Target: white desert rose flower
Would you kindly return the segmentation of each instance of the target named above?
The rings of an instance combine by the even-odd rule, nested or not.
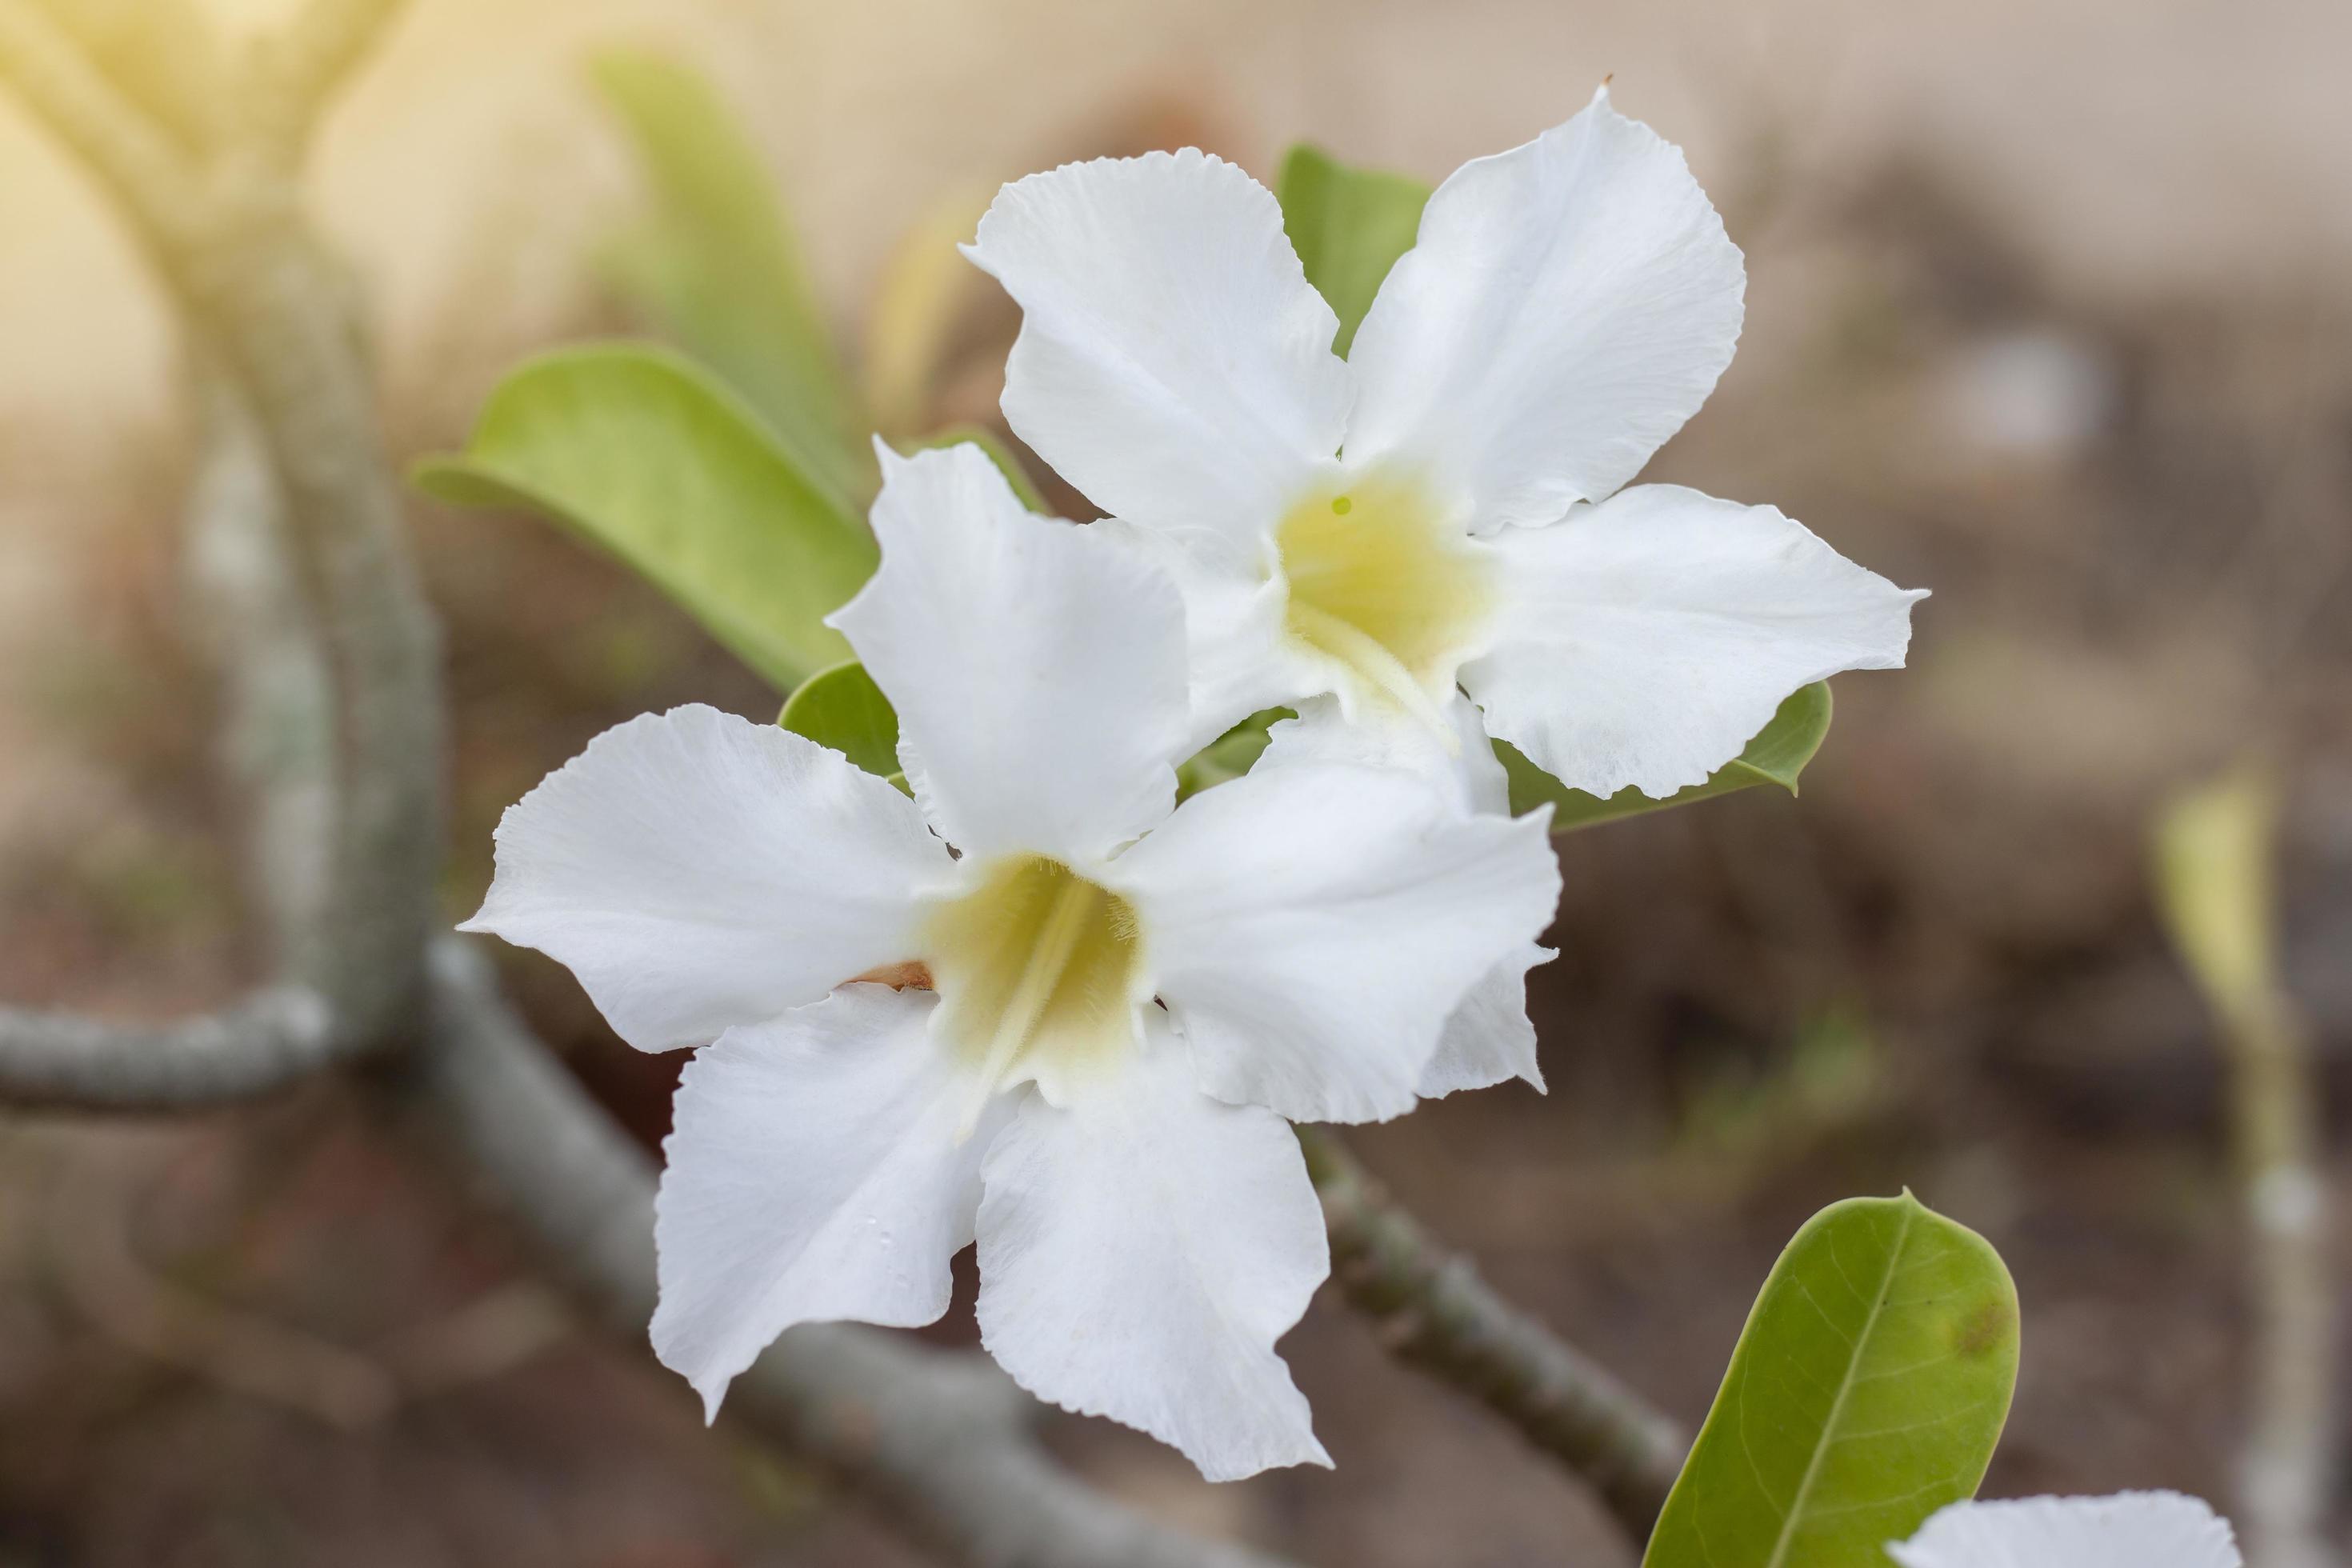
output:
[[[1133,1425],[1181,1448],[1213,1479],[1327,1458],[1276,1346],[1328,1270],[1320,1210],[1286,1119],[1363,1121],[1406,1110],[1451,1014],[1495,963],[1528,950],[1552,913],[1559,880],[1543,819],[1473,815],[1411,774],[1301,758],[1173,805],[1189,724],[1183,603],[1164,575],[1097,530],[1029,515],[977,447],[884,458],[879,573],[835,618],[900,715],[900,754],[915,799],[799,735],[697,706],[627,721],[604,734],[505,815],[493,889],[468,930],[494,932],[568,964],[623,1038],[646,1051],[701,1046],[682,1079],[657,1209],[660,1290],[653,1342],[715,1411],[730,1381],[791,1324],[820,1319],[921,1325],[948,1307],[950,1256],[977,1238],[984,1343],[1019,1382],[1046,1400]]]
[[[1908,1542],[1888,1545],[1888,1555],[1903,1568],[2243,1568],[2231,1526],[2200,1500],[2169,1492],[2135,1492],[2098,1498],[2044,1498],[1953,1503],[1934,1514]]]
[[[1851,563],[1782,513],[1660,484],[1622,488],[1701,405],[1731,359],[1743,316],[1744,261],[1676,149],[1611,107],[1604,89],[1586,110],[1528,144],[1464,165],[1428,200],[1415,246],[1393,266],[1343,360],[1331,352],[1338,319],[1305,277],[1273,195],[1237,167],[1194,150],[1068,165],[1005,185],[965,250],[1024,310],[1002,402],[1013,430],[1113,519],[1102,527],[1163,567],[1184,592],[1197,742],[1267,706],[1295,708],[1291,746],[1442,774],[1483,809],[1501,809],[1507,794],[1486,738],[1506,739],[1563,783],[1603,797],[1631,784],[1660,799],[1703,779],[1738,753],[1792,691],[1839,670],[1901,666],[1916,595]],[[1518,1078],[1541,1088],[1524,1000],[1524,961],[1512,960],[1482,982],[1422,1087],[1431,1096]]]

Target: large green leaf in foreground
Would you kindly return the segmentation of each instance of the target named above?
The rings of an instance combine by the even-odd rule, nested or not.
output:
[[[853,595],[874,569],[878,554],[870,532],[832,487],[814,478],[730,391],[682,356],[645,345],[622,343],[564,350],[524,363],[492,391],[464,453],[424,461],[413,473],[420,489],[451,505],[522,507],[558,520],[656,584],[722,643],[783,691],[850,655],[846,642],[821,619]]]
[[[1766,784],[1797,794],[1801,773],[1818,751],[1828,732],[1833,710],[1827,683],[1815,683],[1801,689],[1784,700],[1769,722],[1736,758],[1705,780],[1664,799],[1653,799],[1631,786],[1605,798],[1570,788],[1542,772],[1508,742],[1495,743],[1509,780],[1511,811],[1520,815],[1547,801],[1554,805],[1553,831],[1564,831],[1687,804]]]
[[[1346,165],[1313,145],[1300,143],[1290,149],[1277,178],[1276,189],[1286,232],[1309,279],[1340,319],[1333,351],[1346,356],[1357,330],[1395,260],[1415,244],[1422,209],[1432,193],[1429,186],[1406,175]]]
[[[1822,1211],[1797,1234],[1764,1284],[1702,1431],[1665,1505],[1643,1558],[1644,1568],[1886,1568],[1884,1543],[1906,1538],[1937,1508],[1973,1496],[2005,1422],[2017,1368],[2019,1324],[2015,1289],[1999,1255],[1975,1233],[1928,1210],[1907,1194],[1896,1199],[1851,1199]]]
[[[615,281],[649,320],[739,390],[811,469],[853,498],[869,497],[876,479],[856,399],[842,369],[772,174],[749,132],[712,83],[696,68],[661,53],[612,48],[593,59],[594,85],[631,138],[651,201],[645,218],[612,241],[605,258]]]

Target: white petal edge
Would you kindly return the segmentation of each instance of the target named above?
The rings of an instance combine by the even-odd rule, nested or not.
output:
[[[1888,1544],[1887,1553],[1901,1568],[2243,1568],[2230,1524],[2200,1500],[2172,1492],[2130,1492],[2100,1498],[2052,1498],[1955,1503],[1937,1512],[1907,1542]]]
[[[1273,195],[1238,167],[1194,149],[1066,165],[1003,186],[964,254],[1000,280],[1025,314],[1007,366],[1003,407],[1010,426],[1039,456],[1107,512],[1149,526],[1215,540],[1254,555],[1317,465],[1337,454],[1354,393],[1347,363],[1331,353],[1338,318],[1305,278]]]
[[[1445,712],[1454,744],[1449,748],[1424,727],[1349,724],[1331,697],[1300,704],[1296,718],[1278,721],[1269,731],[1268,745],[1253,772],[1300,765],[1355,764],[1409,771],[1429,780],[1465,812],[1507,814],[1508,781],[1474,705],[1458,691]],[[1538,1059],[1538,1035],[1526,1009],[1526,972],[1555,957],[1553,951],[1529,943],[1484,975],[1446,1020],[1438,1047],[1416,1086],[1421,1098],[1433,1098],[1519,1079],[1541,1093],[1546,1088]]]
[[[1425,781],[1400,772],[1304,763],[1256,771],[1195,796],[1109,869],[1138,911],[1159,994],[1189,1042],[1202,1088],[1223,1100],[1264,1105],[1297,1121],[1376,1121],[1409,1110],[1449,1017],[1484,975],[1530,943],[1551,921],[1560,885],[1544,811],[1518,819],[1462,812]]]
[[[1220,1104],[1195,1089],[1181,1047],[1160,1019],[1132,1070],[1105,1075],[1066,1110],[1030,1097],[988,1154],[978,1226],[982,1284],[978,1310],[984,1345],[1024,1388],[1069,1411],[1113,1418],[1179,1448],[1213,1482],[1241,1479],[1273,1467],[1331,1462],[1312,1431],[1310,1410],[1273,1347],[1297,1321],[1329,1268],[1321,1212],[1295,1136],[1283,1120],[1263,1109]]]
[[[1432,195],[1414,246],[1388,274],[1350,349],[1360,391],[1346,442],[1349,465],[1394,461],[1424,469],[1470,501],[1474,529],[1548,521],[1577,500],[1597,500],[1624,485],[1703,404],[1731,359],[1743,320],[1744,261],[1677,149],[1611,107],[1605,89],[1578,115],[1525,145],[1465,164]]]
[[[1504,559],[1510,596],[1493,650],[1465,667],[1461,682],[1482,710],[1487,732],[1514,744],[1539,767],[1573,787],[1604,797],[1630,784],[1655,799],[1703,780],[1742,750],[1793,690],[1843,670],[1902,668],[1909,643],[1911,605],[1924,597],[1852,563],[1777,509],[1720,500],[1678,486],[1637,486],[1546,527],[1508,530],[1489,541]]]
[[[621,1038],[653,1052],[709,1042],[730,1026],[768,1020],[873,967],[904,959],[913,951],[916,896],[948,880],[953,865],[910,800],[835,752],[782,729],[696,704],[631,720],[606,731],[504,814],[496,834],[496,876],[480,911],[460,927],[541,951],[571,969]]]
[[[883,553],[878,572],[830,621],[843,630],[900,718],[900,761],[930,823],[963,853],[1038,852],[1087,863],[1140,834],[1169,814],[1191,718],[1182,605],[1174,585],[1133,552],[1079,526],[1027,512],[989,457],[970,443],[902,458],[877,442],[885,483],[871,517]]]
[[[1483,975],[1446,1020],[1437,1049],[1422,1074],[1415,1091],[1424,1099],[1441,1098],[1453,1093],[1487,1088],[1517,1079],[1540,1093],[1548,1091],[1538,1061],[1537,1031],[1526,1010],[1527,972],[1555,958],[1555,952],[1531,942]]]
[[[935,1321],[950,1302],[950,1258],[973,1238],[982,1158],[1018,1105],[1018,1096],[996,1096],[967,1131],[974,1097],[984,1090],[927,1033],[934,994],[858,984],[769,1024],[730,1031],[690,1059],[679,1086],[655,1213],[659,1295],[650,1333],[658,1359],[688,1379],[714,1420],[728,1384],[786,1329],[802,1322],[847,1320],[907,1328]]]

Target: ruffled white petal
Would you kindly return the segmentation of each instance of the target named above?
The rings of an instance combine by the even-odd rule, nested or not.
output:
[[[1347,364],[1330,353],[1338,320],[1304,276],[1272,194],[1230,163],[1192,150],[1072,164],[1005,185],[964,254],[998,279],[1024,311],[1024,324],[1008,360],[1003,409],[1014,432],[1106,511],[1150,526],[1224,539],[1252,556],[1318,463],[1333,458],[1343,437],[1352,390]]]
[[[944,884],[953,867],[912,803],[893,787],[801,736],[699,705],[634,719],[605,732],[507,812],[497,831],[496,878],[480,911],[462,927],[542,951],[570,968],[621,1037],[643,1050],[704,1044],[729,1027],[770,1019],[875,966],[906,958],[914,941],[916,893]]]
[[[2242,1568],[2242,1560],[2230,1526],[2200,1500],[2171,1492],[2137,1492],[2100,1498],[2050,1498],[1953,1504],[1937,1512],[1908,1542],[1888,1544],[1887,1552],[1903,1568]]]
[[[1508,805],[1507,779],[1473,704],[1458,692],[1446,712],[1454,743],[1450,749],[1425,727],[1349,725],[1329,697],[1300,705],[1297,719],[1280,721],[1269,731],[1269,744],[1253,772],[1292,766],[1349,763],[1413,772],[1443,789],[1463,811],[1503,815]],[[1422,1074],[1417,1093],[1427,1099],[1520,1079],[1540,1092],[1545,1088],[1538,1059],[1538,1036],[1526,1009],[1526,972],[1555,956],[1552,951],[1529,942],[1484,975],[1446,1021],[1436,1053]]]
[[[1482,976],[1522,950],[1549,923],[1560,884],[1542,812],[1519,820],[1464,813],[1427,783],[1404,773],[1304,763],[1261,770],[1197,795],[1110,868],[1141,918],[1159,994],[1190,1042],[1202,1088],[1225,1101],[1263,1104],[1297,1121],[1377,1121],[1409,1110],[1447,1020]]]
[[[1181,1046],[1160,1019],[1133,1070],[1093,1079],[1091,1092],[1064,1110],[1030,1097],[988,1155],[979,1218],[980,1321],[984,1345],[1024,1387],[1063,1408],[1117,1419],[1178,1447],[1212,1480],[1236,1479],[1272,1467],[1330,1461],[1312,1432],[1309,1409],[1273,1346],[1297,1321],[1329,1268],[1320,1210],[1293,1132],[1269,1110],[1219,1103],[1194,1088]]]
[[[1510,596],[1494,649],[1462,670],[1462,683],[1484,711],[1486,728],[1569,785],[1603,797],[1630,784],[1658,799],[1701,780],[1741,751],[1793,690],[1841,670],[1901,668],[1909,641],[1909,606],[1920,597],[1852,563],[1778,510],[1717,500],[1676,486],[1638,486],[1546,527],[1507,531],[1490,541],[1506,561]]]
[[[1731,358],[1743,317],[1744,262],[1677,149],[1611,108],[1605,91],[1574,118],[1527,145],[1463,165],[1430,199],[1415,246],[1390,271],[1349,353],[1361,389],[1346,443],[1350,465],[1391,459],[1424,469],[1471,501],[1476,528],[1550,521],[1574,501],[1600,500],[1627,482],[1703,403]]]
[[[877,574],[831,621],[843,630],[899,715],[901,762],[930,823],[965,854],[1025,850],[1086,862],[1104,855],[1167,816],[1190,723],[1182,608],[1174,586],[1135,553],[1085,528],[1029,513],[981,448],[964,445],[902,458],[878,447],[885,485],[871,514],[883,553]]]
[[[660,1294],[650,1333],[661,1362],[688,1378],[713,1418],[729,1384],[786,1329],[799,1322],[849,1320],[901,1327],[932,1322],[950,1304],[951,1256],[972,1239],[982,1159],[1017,1107],[1015,1097],[997,1097],[969,1124],[979,1085],[927,1032],[933,994],[859,984],[769,1024],[730,1031],[689,1061],[679,1087],[655,1215]]]
[[[1538,1034],[1526,1008],[1527,971],[1557,956],[1553,951],[1530,942],[1483,975],[1445,1022],[1437,1050],[1423,1071],[1415,1091],[1423,1098],[1435,1098],[1519,1079],[1541,1093],[1546,1088],[1538,1062]]]

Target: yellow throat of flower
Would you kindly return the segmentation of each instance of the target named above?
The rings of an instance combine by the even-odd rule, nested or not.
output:
[[[924,957],[941,998],[938,1026],[969,1058],[991,1089],[1015,1075],[1052,1079],[1113,1060],[1133,1040],[1142,952],[1136,911],[1126,900],[1044,856],[1013,854],[983,866],[971,889],[937,908],[923,929]]]
[[[1462,659],[1469,656],[1496,597],[1494,562],[1415,482],[1376,471],[1312,491],[1293,507],[1278,525],[1276,541],[1289,593],[1286,628],[1298,643],[1341,666],[1370,691],[1444,731],[1443,705]]]

